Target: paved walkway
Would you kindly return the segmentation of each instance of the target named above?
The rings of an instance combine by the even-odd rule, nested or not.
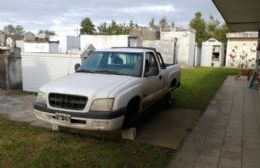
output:
[[[251,90],[247,87],[248,83],[245,79],[235,80],[231,77],[228,77],[218,92],[193,130],[186,139],[181,149],[177,152],[169,166],[172,168],[260,168],[260,91]]]
[[[35,101],[36,96],[22,92],[23,91],[5,91],[0,89],[0,116],[2,116],[10,120],[29,123],[34,126],[38,126],[42,127],[51,128],[51,125],[46,123],[39,120],[34,116],[33,111],[32,102]]]

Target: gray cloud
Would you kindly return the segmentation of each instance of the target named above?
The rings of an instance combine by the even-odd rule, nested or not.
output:
[[[119,22],[128,22],[129,20],[133,20],[141,25],[146,25],[153,16],[157,21],[161,18],[166,16],[169,21],[175,21],[176,24],[186,26],[196,11],[201,11],[205,17],[212,15],[221,20],[222,20],[220,15],[210,0],[159,0],[142,0],[144,1],[136,0],[129,1],[117,0],[9,0],[7,1],[2,1],[0,7],[0,28],[7,24],[23,25],[26,30],[35,31],[42,29],[48,29],[67,33],[66,30],[73,30],[77,28],[84,17],[90,17],[96,25],[106,21],[115,20]]]

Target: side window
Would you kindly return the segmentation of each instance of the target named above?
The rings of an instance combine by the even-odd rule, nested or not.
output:
[[[151,52],[147,52],[149,53],[146,53],[145,60],[145,71],[144,75],[147,77],[148,76],[155,76],[159,74],[159,70],[158,63],[157,63],[155,55]]]

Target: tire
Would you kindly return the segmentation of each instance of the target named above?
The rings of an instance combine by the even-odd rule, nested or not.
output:
[[[173,103],[173,101],[171,97],[171,92],[168,92],[163,101],[163,102],[166,106],[167,107],[171,107],[171,106]]]
[[[170,91],[174,91],[175,90],[177,86],[177,82],[175,78],[171,83],[170,90]]]
[[[166,95],[164,98],[164,101],[163,101],[166,106],[169,107],[173,104],[173,101],[171,96],[172,92],[176,89],[176,79],[174,79],[171,84],[170,89],[169,87],[170,90]]]
[[[127,110],[123,124],[123,129],[129,128],[135,126],[135,121],[140,108],[140,100],[139,98],[135,98],[133,99],[128,103]]]

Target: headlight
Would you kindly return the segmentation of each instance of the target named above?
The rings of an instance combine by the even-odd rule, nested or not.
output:
[[[47,104],[47,94],[42,92],[38,92],[38,94],[36,102],[38,103]]]
[[[112,111],[114,102],[114,99],[113,98],[109,98],[107,99],[95,99],[92,103],[91,107],[91,111]]]

